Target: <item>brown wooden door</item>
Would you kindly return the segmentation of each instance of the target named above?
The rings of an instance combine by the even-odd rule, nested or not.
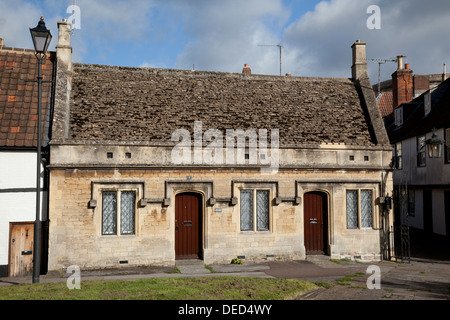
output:
[[[304,197],[304,226],[305,248],[307,254],[327,254],[327,195],[319,192],[306,193]]]
[[[33,268],[33,254],[34,232],[34,223],[10,223],[10,245],[9,249],[10,253],[9,262],[9,276],[22,276],[31,275]]]
[[[176,259],[195,259],[202,258],[202,199],[201,195],[193,193],[184,193],[176,196],[175,209],[175,249]]]

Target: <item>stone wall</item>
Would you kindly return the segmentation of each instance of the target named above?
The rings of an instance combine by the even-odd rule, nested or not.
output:
[[[245,256],[245,260],[260,261],[266,259],[305,259],[305,250],[303,232],[303,210],[302,199],[305,192],[322,191],[328,195],[328,253],[335,258],[348,257],[360,259],[380,259],[380,231],[375,229],[380,225],[380,207],[375,203],[381,192],[381,182],[380,171],[321,171],[317,170],[281,171],[269,178],[257,179],[260,171],[250,170],[207,170],[129,169],[71,169],[53,168],[51,172],[49,263],[49,270],[60,270],[71,265],[77,265],[85,269],[118,267],[125,266],[119,262],[127,261],[126,266],[141,265],[173,265],[175,261],[175,194],[185,191],[195,191],[203,195],[203,258],[205,263],[228,263],[237,256]],[[136,225],[136,234],[125,236],[101,236],[101,203],[99,195],[104,187],[110,188],[123,187],[135,189],[137,194]],[[239,188],[251,185],[263,185],[270,189],[270,231],[258,232],[244,232],[240,230]],[[346,225],[345,188],[370,188],[374,190],[374,229],[363,229],[347,230]],[[390,177],[382,187],[391,194],[392,184]]]

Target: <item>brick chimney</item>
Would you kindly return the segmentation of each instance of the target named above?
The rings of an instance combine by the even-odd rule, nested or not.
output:
[[[403,63],[403,56],[398,56],[397,59],[398,63],[398,67],[396,71],[392,75],[393,104],[394,109],[401,104],[411,102],[413,99],[414,94],[413,85],[413,71],[409,68],[409,64],[406,64],[404,68]]]
[[[359,79],[365,74],[367,74],[366,48],[366,43],[359,40],[355,40],[357,41],[352,45],[352,77],[355,81]]]
[[[253,73],[251,71],[251,69],[248,64],[245,64],[243,69],[242,72],[244,74],[249,74]]]

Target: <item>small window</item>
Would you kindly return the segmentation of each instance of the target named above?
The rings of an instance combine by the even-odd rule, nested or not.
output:
[[[397,126],[401,126],[403,123],[403,107],[400,107],[395,109],[395,125]]]
[[[417,137],[417,166],[422,167],[426,166],[426,145],[425,140],[426,142],[426,137],[424,136],[421,136]]]
[[[369,161],[369,156],[364,156],[364,161]]]
[[[135,234],[135,218],[136,196],[136,191],[118,191],[102,191],[102,235],[117,235],[119,229],[121,235],[130,235]]]
[[[426,117],[431,111],[431,92],[429,91],[425,93],[424,98],[424,106],[425,110],[424,111]]]
[[[346,203],[347,225],[347,229],[357,229],[358,227],[365,228],[372,228],[373,224],[373,191],[369,189],[367,190],[364,189],[360,190],[347,190],[346,195]]]
[[[268,190],[245,189],[240,191],[240,227],[241,231],[269,231],[269,215],[270,191]]]
[[[350,157],[349,155],[349,160],[352,161],[354,161],[354,157],[352,154]]]
[[[131,153],[127,152],[125,154],[125,158],[130,159],[131,157]]]
[[[394,168],[397,169],[401,170],[402,168],[402,144],[403,143],[399,142],[394,145],[394,151],[393,149],[394,154],[393,161]]]
[[[112,159],[113,157],[113,153],[111,152],[107,152],[107,157],[108,159]]]

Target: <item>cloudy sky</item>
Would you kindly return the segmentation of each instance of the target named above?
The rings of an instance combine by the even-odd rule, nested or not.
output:
[[[79,24],[72,37],[73,61],[78,62],[112,65],[191,69],[228,72],[241,72],[244,64],[248,62],[254,74],[279,74],[279,48],[259,45],[282,45],[282,74],[289,72],[296,76],[351,77],[351,45],[358,39],[367,43],[367,59],[394,59],[398,55],[404,55],[416,74],[442,73],[444,63],[450,64],[450,0],[444,0],[200,0],[77,0]],[[72,12],[67,8],[74,4],[74,0],[0,0],[0,37],[4,39],[6,46],[32,48],[28,27],[35,27],[40,16],[44,16],[47,26],[54,36],[51,47],[53,51],[57,41],[57,22],[64,18],[71,20]],[[394,62],[389,62],[382,65],[381,80],[389,79],[396,66]],[[369,61],[369,73],[373,83],[378,81],[378,63]],[[367,10],[372,4],[380,8],[379,20],[375,20],[375,12]],[[378,22],[380,29],[370,29],[367,24],[368,20],[373,23]]]

